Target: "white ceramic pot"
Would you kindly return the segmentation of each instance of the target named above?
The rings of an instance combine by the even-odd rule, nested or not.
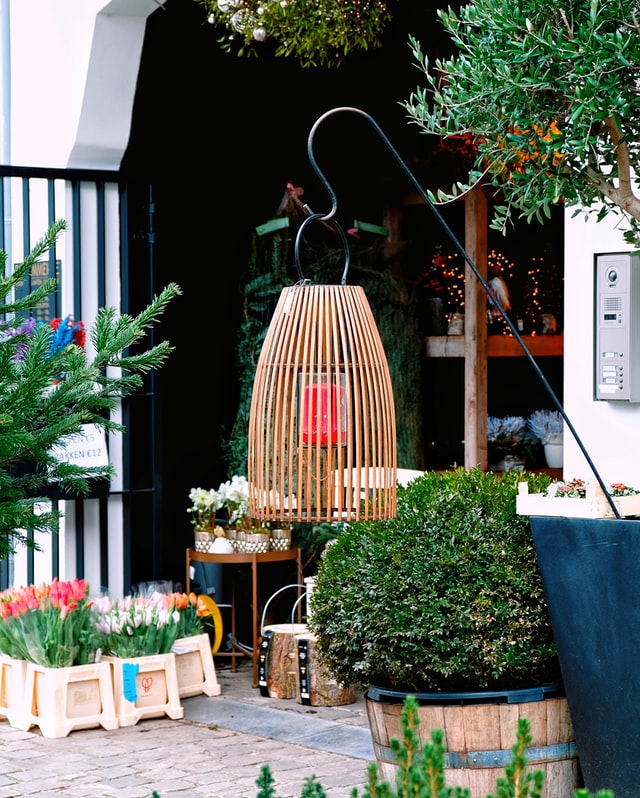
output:
[[[213,553],[233,553],[234,548],[231,542],[224,537],[217,537],[212,545],[209,550]]]
[[[546,437],[543,446],[546,460],[548,468],[562,468],[563,464],[563,434],[557,434]]]

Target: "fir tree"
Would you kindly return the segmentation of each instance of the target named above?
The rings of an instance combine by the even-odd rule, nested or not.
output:
[[[138,316],[118,315],[113,307],[100,308],[89,332],[93,352],[91,356],[77,342],[60,340],[60,332],[45,324],[33,324],[32,309],[45,297],[56,290],[56,282],[50,280],[22,299],[13,299],[13,289],[29,272],[33,264],[52,248],[66,225],[62,220],[53,224],[23,262],[11,274],[7,274],[7,253],[0,251],[0,300],[3,304],[3,316],[0,322],[0,560],[14,551],[17,544],[38,548],[28,531],[56,533],[61,512],[53,509],[40,513],[43,494],[53,481],[63,490],[79,495],[88,493],[91,479],[109,479],[114,473],[112,466],[86,467],[58,460],[51,450],[69,436],[79,434],[84,424],[94,424],[108,433],[123,430],[122,425],[112,420],[109,415],[120,397],[130,394],[141,386],[145,374],[160,367],[173,349],[166,340],[147,349],[140,349],[141,341],[172,299],[181,293],[177,284],[169,284]]]

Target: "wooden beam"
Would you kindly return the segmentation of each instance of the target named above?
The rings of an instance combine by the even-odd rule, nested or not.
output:
[[[467,469],[477,466],[486,471],[488,465],[487,440],[487,323],[486,319],[487,303],[486,293],[467,262],[465,268],[465,319],[464,348],[465,352],[464,377],[465,410],[464,433],[464,464]],[[488,217],[487,198],[482,188],[478,185],[470,191],[465,200],[465,250],[483,278],[487,280]]]
[[[465,340],[463,335],[449,335],[445,336],[430,336],[426,338],[426,353],[428,357],[441,358],[463,358],[465,354]],[[530,353],[535,357],[563,357],[563,334],[557,335],[523,335],[522,339]],[[512,335],[488,335],[487,340],[488,357],[521,357],[523,353],[521,346]]]

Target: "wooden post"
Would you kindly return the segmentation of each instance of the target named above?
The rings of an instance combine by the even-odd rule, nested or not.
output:
[[[464,464],[467,469],[477,466],[486,471],[488,465],[487,442],[487,325],[486,317],[487,303],[486,293],[467,262],[465,266],[465,324],[464,331],[465,351],[464,374],[465,410],[464,435]],[[482,277],[486,280],[488,271],[487,258],[488,205],[486,196],[481,186],[476,186],[465,198],[465,249]]]

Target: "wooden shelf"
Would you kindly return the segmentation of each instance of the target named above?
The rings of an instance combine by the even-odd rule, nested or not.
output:
[[[487,294],[469,263],[474,264],[483,281],[488,279],[488,252],[489,202],[494,197],[488,197],[483,188],[478,185],[464,195],[464,247],[469,259],[465,265],[464,286],[464,312],[465,330],[462,336],[430,336],[425,339],[426,355],[431,358],[457,358],[463,360],[464,398],[465,407],[464,426],[464,467],[469,468],[478,466],[486,471],[488,464],[487,429],[488,405],[488,361],[496,357],[525,357],[525,352],[513,335],[489,335],[486,322]],[[521,336],[523,342],[532,357],[563,357],[563,335],[558,335]],[[388,255],[391,259],[402,245],[401,226],[403,206],[387,208],[385,220],[389,233],[387,240]],[[413,204],[417,198],[413,195],[405,198],[404,207]]]
[[[465,358],[465,335],[453,335],[451,336],[430,336],[425,339],[427,356],[437,358]],[[525,335],[521,338],[532,356],[537,357],[555,356],[559,357],[563,356],[563,335]],[[513,336],[501,335],[489,335],[487,339],[487,357],[521,357],[524,353],[519,343]]]

